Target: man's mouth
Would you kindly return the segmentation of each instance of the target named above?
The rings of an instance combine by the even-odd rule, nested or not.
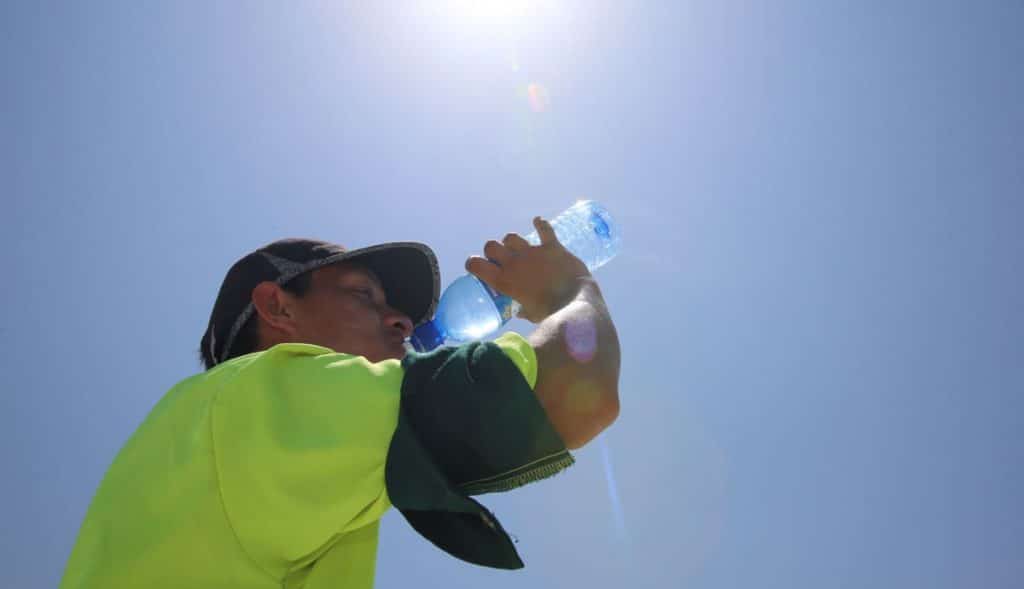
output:
[[[391,342],[394,346],[398,347],[399,346],[407,349],[406,344],[408,343],[408,339],[400,336],[396,337],[392,337]]]

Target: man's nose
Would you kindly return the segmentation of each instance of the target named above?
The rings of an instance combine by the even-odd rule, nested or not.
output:
[[[392,308],[390,315],[388,318],[388,324],[401,332],[403,338],[408,338],[412,333],[414,327],[411,319],[402,312]]]

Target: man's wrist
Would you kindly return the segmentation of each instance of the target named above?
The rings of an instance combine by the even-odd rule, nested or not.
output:
[[[604,300],[599,287],[596,281],[591,275],[577,277],[566,290],[563,295],[558,298],[558,302],[549,309],[549,312],[540,320],[542,321],[558,313],[575,302],[581,302],[604,307]]]

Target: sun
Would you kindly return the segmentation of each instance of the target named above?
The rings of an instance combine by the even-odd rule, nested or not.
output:
[[[448,0],[449,13],[452,17],[461,21],[468,26],[487,29],[494,27],[511,27],[515,28],[527,23],[532,16],[536,14],[539,2],[527,0]]]
[[[513,35],[524,32],[536,24],[552,6],[556,2],[542,2],[538,0],[446,0],[432,3],[435,14],[448,22],[453,28],[468,32],[487,34],[509,34]]]

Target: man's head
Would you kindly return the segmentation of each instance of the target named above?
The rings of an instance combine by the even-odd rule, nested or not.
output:
[[[415,325],[430,318],[436,305],[439,287],[436,259],[430,249],[419,243],[393,243],[349,251],[340,246],[319,241],[290,239],[277,241],[242,258],[229,271],[221,287],[207,330],[202,339],[200,354],[207,369],[234,357],[269,348],[279,343],[294,342],[317,344],[339,352],[361,355],[374,362],[390,358],[401,359],[405,353],[403,342]]]
[[[335,351],[363,356],[374,363],[390,358],[401,359],[405,354],[404,340],[412,333],[413,321],[403,312],[388,305],[387,296],[379,279],[371,270],[352,262],[340,262],[311,271],[309,288],[302,294],[295,294],[270,281],[261,282],[253,289],[252,300],[257,311],[251,319],[258,322],[258,345],[254,351],[266,349],[279,343],[298,342],[321,345]]]

